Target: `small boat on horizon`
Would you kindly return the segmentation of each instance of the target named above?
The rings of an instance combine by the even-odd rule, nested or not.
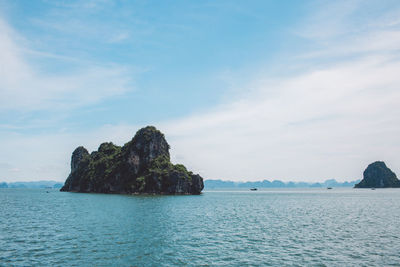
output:
[[[331,187],[327,187],[328,190],[333,188]]]
[[[250,188],[251,191],[257,191],[259,189],[255,188]]]

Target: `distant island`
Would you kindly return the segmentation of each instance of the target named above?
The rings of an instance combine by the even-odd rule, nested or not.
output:
[[[0,188],[53,188],[58,189],[62,187],[64,185],[63,184],[56,181],[48,180],[43,180],[42,181],[38,181],[18,182],[12,182],[8,183],[4,182],[0,182]]]
[[[153,126],[148,126],[139,130],[133,138],[133,139],[121,147],[117,146],[110,142],[101,144],[98,149],[90,154],[85,148],[81,146],[75,149],[71,158],[71,172],[60,191],[85,192],[110,193],[118,193],[129,194],[136,193],[165,194],[200,194],[204,187],[203,179],[199,174],[194,174],[186,169],[184,165],[178,164],[174,165],[170,161],[169,149],[170,147],[162,133]]]
[[[396,188],[400,187],[400,182],[395,173],[390,170],[383,161],[377,161],[370,164],[366,169],[363,174],[363,180],[359,183],[355,185],[355,188]]]
[[[306,182],[284,182],[279,180],[275,180],[271,181],[267,180],[250,182],[251,181],[243,182],[238,182],[222,180],[205,180],[205,189],[223,189],[246,188],[316,188],[339,187],[353,187],[361,180],[357,180],[349,182],[338,182],[334,179],[330,179],[323,182],[310,183]]]

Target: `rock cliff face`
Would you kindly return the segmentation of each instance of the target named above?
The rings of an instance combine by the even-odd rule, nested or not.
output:
[[[183,165],[177,164],[175,165],[170,162],[169,146],[163,134],[154,127],[149,126],[139,130],[131,141],[127,143],[122,147],[117,146],[112,143],[105,143],[101,144],[97,151],[90,153],[82,146],[76,148],[71,157],[71,172],[60,191],[88,192],[109,193],[141,193],[164,194],[200,194],[204,186],[202,177],[187,170]]]
[[[355,185],[355,188],[381,188],[396,187],[400,187],[400,181],[397,179],[396,174],[389,169],[384,162],[378,161],[369,165],[366,169],[363,174],[363,180],[359,183]]]

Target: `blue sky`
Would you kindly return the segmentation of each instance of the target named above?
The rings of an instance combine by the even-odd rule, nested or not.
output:
[[[94,151],[102,141],[112,141],[120,145],[128,141],[140,127],[152,124],[165,133],[171,146],[172,161],[184,164],[209,179],[253,180],[270,179],[316,181],[332,178],[347,180],[359,178],[367,164],[375,160],[384,160],[396,172],[400,171],[399,150],[400,116],[400,78],[397,74],[400,70],[400,4],[396,1],[206,1],[105,1],[0,1],[0,146],[0,181],[55,179],[63,182],[69,171],[70,154],[78,144]]]

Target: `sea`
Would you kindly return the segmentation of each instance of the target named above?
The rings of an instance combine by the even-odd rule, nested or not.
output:
[[[205,191],[200,195],[167,196],[94,194],[61,192],[54,189],[0,189],[0,266],[400,266],[400,189],[366,189],[334,188],[330,189],[285,189]]]

